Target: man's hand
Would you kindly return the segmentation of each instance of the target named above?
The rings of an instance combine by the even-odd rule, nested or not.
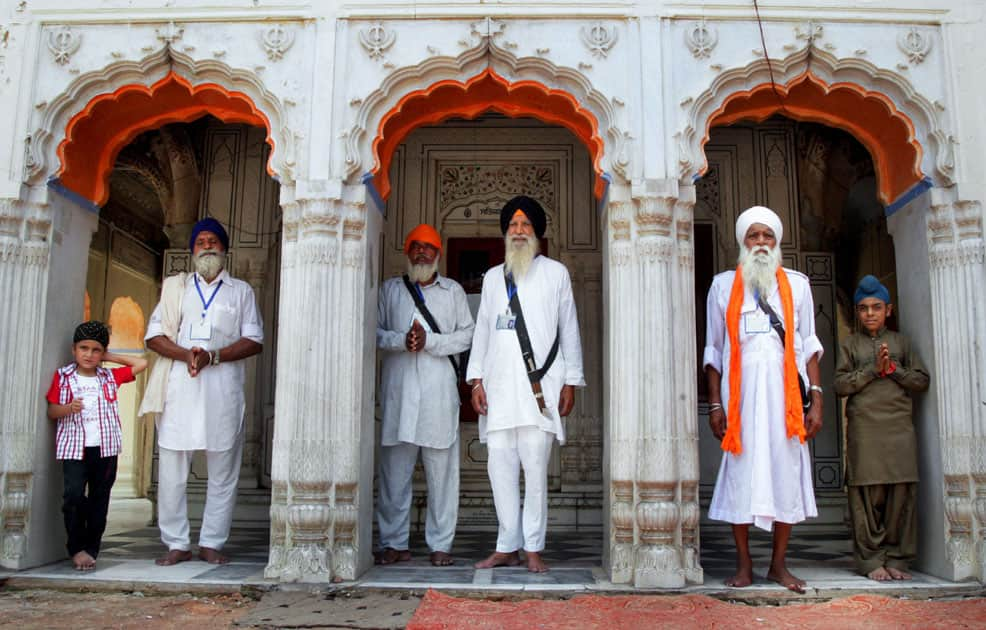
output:
[[[813,404],[805,416],[806,439],[812,439],[818,434],[822,427],[823,422],[822,413],[822,399],[821,395],[814,391],[810,393],[813,397]]]
[[[709,421],[710,427],[715,438],[720,441],[724,438],[726,430],[726,416],[723,409],[720,407],[709,412]]]
[[[479,415],[486,415],[488,409],[486,396],[484,387],[480,381],[477,381],[478,385],[474,383],[471,395],[471,401],[474,411]]]
[[[187,351],[186,361],[189,373],[192,378],[196,377],[201,370],[206,366],[210,364],[211,358],[209,352],[200,347],[196,346]]]
[[[560,416],[565,417],[570,414],[574,406],[574,386],[570,385],[564,385],[560,393],[559,402],[559,412]]]
[[[415,319],[410,330],[408,332],[405,339],[405,346],[409,352],[418,352],[424,349],[427,333],[419,321]]]

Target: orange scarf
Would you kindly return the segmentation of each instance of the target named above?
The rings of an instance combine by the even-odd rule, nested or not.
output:
[[[736,271],[726,312],[726,324],[730,345],[729,376],[729,394],[726,432],[720,448],[737,456],[742,453],[740,408],[741,390],[741,352],[739,338],[739,328],[744,295],[744,285],[742,269],[739,265]],[[803,444],[806,436],[795,355],[793,330],[794,312],[791,286],[785,272],[779,265],[776,275],[781,302],[783,319],[786,324],[785,331],[783,369],[784,374],[785,418],[788,439],[797,435]]]

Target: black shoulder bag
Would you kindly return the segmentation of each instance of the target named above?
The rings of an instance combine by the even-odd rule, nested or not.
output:
[[[517,293],[516,286],[512,279],[512,275],[505,272],[504,275],[511,311],[515,318],[515,329],[522,354],[525,368],[535,397],[539,406],[539,409],[543,411],[546,407],[540,381],[550,368],[556,358],[559,347],[559,336],[556,331],[556,336],[543,365],[540,369],[537,368],[531,343]]]
[[[408,274],[403,275],[403,281],[415,304],[418,310],[425,319],[434,333],[441,334],[441,330],[433,316],[428,309],[421,294],[410,280]],[[452,365],[456,377],[460,378],[460,369],[459,364],[451,354],[447,356]]]
[[[759,307],[768,315],[771,326],[780,338],[783,347],[785,344],[785,329],[782,322],[762,294],[757,297]],[[798,382],[801,398],[803,411],[806,415],[812,405],[812,399],[803,379],[799,371],[798,376]]]

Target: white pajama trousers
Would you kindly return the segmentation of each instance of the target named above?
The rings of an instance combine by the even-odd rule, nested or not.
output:
[[[206,451],[208,480],[206,500],[199,538],[199,546],[218,550],[222,549],[228,538],[235,505],[243,448],[242,434],[234,447],[224,451]],[[159,447],[158,519],[162,542],[171,550],[190,550],[190,529],[187,512],[186,484],[195,451],[178,451]]]
[[[511,429],[491,431],[487,432],[488,468],[498,520],[497,552],[510,553],[521,549],[531,552],[540,552],[544,549],[548,514],[547,472],[554,434],[533,426],[523,426]],[[520,496],[520,468],[524,470],[525,488],[522,510]]]
[[[450,553],[456,528],[459,496],[460,458],[459,443],[458,439],[448,448],[442,449],[423,447],[409,443],[401,443],[391,446],[381,446],[380,463],[378,474],[378,492],[377,517],[381,547],[402,550],[409,550],[410,507],[413,493],[412,478],[419,452],[423,463],[427,486],[427,510],[425,528],[426,542],[431,552],[439,551]]]

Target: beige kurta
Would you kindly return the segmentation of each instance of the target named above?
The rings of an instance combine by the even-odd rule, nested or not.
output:
[[[856,332],[841,343],[834,386],[837,394],[849,397],[846,403],[847,429],[847,483],[851,486],[918,482],[917,440],[912,419],[912,405],[911,392],[925,391],[929,384],[929,375],[903,335],[884,329],[872,337],[863,332]],[[881,343],[887,343],[896,371],[881,378],[876,368],[876,357]]]

